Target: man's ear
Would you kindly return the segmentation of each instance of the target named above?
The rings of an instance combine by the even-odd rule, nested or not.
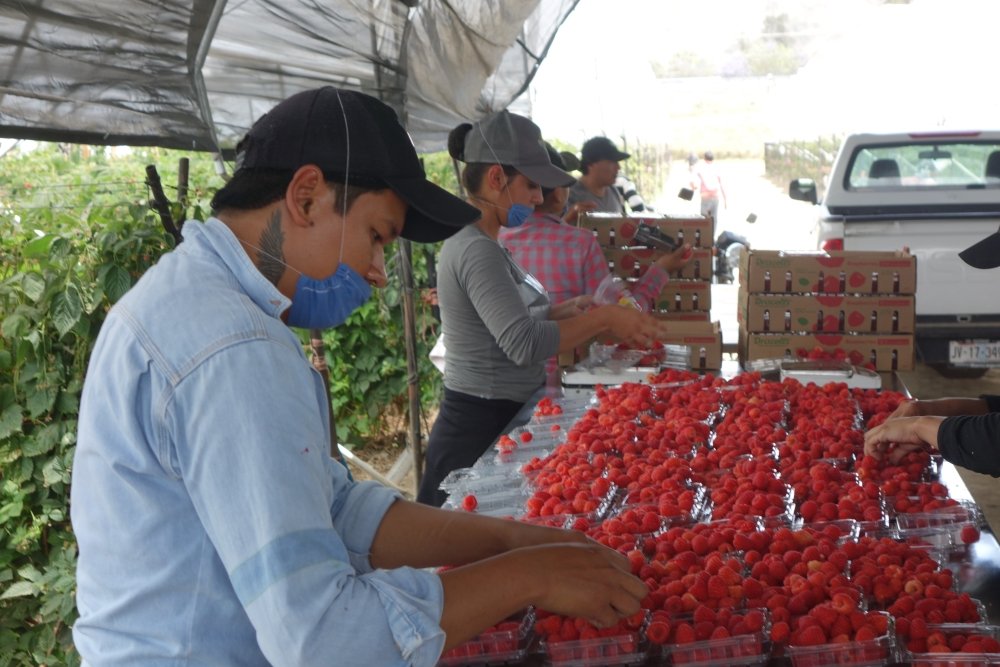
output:
[[[296,170],[286,190],[285,203],[288,214],[289,221],[293,224],[300,226],[309,226],[313,224],[310,213],[318,200],[324,193],[326,186],[322,170],[314,165],[306,165]]]

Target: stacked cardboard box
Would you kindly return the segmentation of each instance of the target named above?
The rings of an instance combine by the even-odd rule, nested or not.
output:
[[[719,369],[721,365],[721,336],[719,324],[710,321],[714,226],[712,218],[700,216],[685,217],[665,216],[614,216],[606,214],[588,214],[580,217],[578,225],[593,232],[605,255],[611,272],[634,285],[665,251],[644,245],[635,237],[640,225],[646,225],[673,239],[677,243],[689,243],[693,250],[693,257],[681,270],[673,274],[653,303],[652,308],[656,316],[673,322],[670,339],[663,343],[688,345],[691,351],[691,364],[693,368]]]
[[[916,258],[907,253],[855,251],[825,252],[791,252],[750,250],[743,253],[740,264],[740,288],[738,304],[740,362],[787,357],[823,357],[845,358],[856,365],[868,365],[880,371],[912,370],[914,362],[914,341]]]

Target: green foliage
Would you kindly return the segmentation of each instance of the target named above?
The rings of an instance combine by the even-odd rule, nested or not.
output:
[[[765,143],[765,175],[770,181],[783,190],[787,188],[790,181],[799,178],[812,178],[817,184],[818,196],[822,199],[833,162],[843,140],[840,136],[821,137],[812,141],[793,141]]]
[[[78,664],[70,629],[76,617],[75,590],[76,546],[69,519],[69,491],[80,396],[88,359],[106,312],[174,242],[149,207],[144,166],[156,163],[168,198],[175,199],[179,152],[139,148],[122,157],[100,147],[42,145],[32,151],[13,150],[0,158],[0,494],[0,667]],[[407,376],[397,281],[335,332],[327,333],[335,408],[342,431],[361,442],[381,435],[386,413],[403,409],[407,392]],[[207,155],[191,155],[189,205],[173,204],[174,217],[204,219],[212,192],[221,184]],[[418,298],[416,327],[419,335],[420,391],[424,403],[435,403],[440,390],[440,376],[425,359],[436,332],[429,310]],[[428,172],[446,184],[451,162],[438,156],[429,161]],[[414,263],[418,281],[426,274],[426,256],[417,245]]]
[[[327,363],[330,369],[335,418],[340,442],[357,445],[380,435],[400,444],[408,407],[408,375],[402,308],[402,284],[396,269],[399,262],[396,249],[386,250],[390,283],[386,289],[377,291],[369,302],[353,313],[344,325],[324,333]],[[417,340],[416,354],[421,405],[436,405],[440,398],[442,379],[440,372],[429,361],[428,354],[438,335],[438,326],[429,306],[422,297],[427,291],[427,258],[420,245],[413,245],[415,331]]]
[[[107,310],[172,243],[144,203],[142,163],[131,159],[127,164],[86,147],[62,148],[47,146],[32,152],[7,154],[0,172],[0,333],[0,533],[0,665],[70,664],[78,661],[72,650],[70,628],[75,616],[75,543],[69,523],[68,495],[80,394],[89,352]],[[137,159],[159,157],[143,153]]]

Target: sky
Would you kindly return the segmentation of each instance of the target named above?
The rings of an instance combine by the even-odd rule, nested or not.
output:
[[[864,130],[999,126],[1000,122],[1000,88],[995,71],[1000,5],[997,0],[913,0],[907,5],[876,0],[610,0],[582,0],[560,30],[529,91],[533,117],[547,136],[577,144],[596,134],[681,145],[703,145],[708,138],[736,144],[736,150],[750,150],[768,140],[812,139],[818,136]],[[740,39],[758,39],[766,16],[786,13],[806,62],[793,76],[656,79],[651,62],[668,62],[677,52],[690,51],[723,68]]]

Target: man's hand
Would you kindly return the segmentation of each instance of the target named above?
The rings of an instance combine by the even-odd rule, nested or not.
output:
[[[598,627],[608,627],[640,610],[641,600],[649,593],[646,584],[631,574],[628,559],[615,551],[592,541],[588,543],[540,546],[523,549],[520,555],[528,559],[530,569],[537,580],[538,594],[532,603],[545,610],[573,617],[582,617]]]
[[[680,270],[690,261],[693,256],[693,250],[690,244],[685,243],[678,247],[672,252],[664,255],[656,260],[655,265],[662,269],[668,273],[673,273]]]
[[[905,455],[914,450],[924,449],[937,450],[937,432],[943,417],[912,416],[893,418],[865,433],[864,453],[880,460],[887,454],[891,463],[898,463]]]
[[[595,210],[598,205],[596,201],[581,201],[574,204],[569,207],[566,214],[563,219],[566,223],[573,224],[577,222],[580,215],[587,212]]]

